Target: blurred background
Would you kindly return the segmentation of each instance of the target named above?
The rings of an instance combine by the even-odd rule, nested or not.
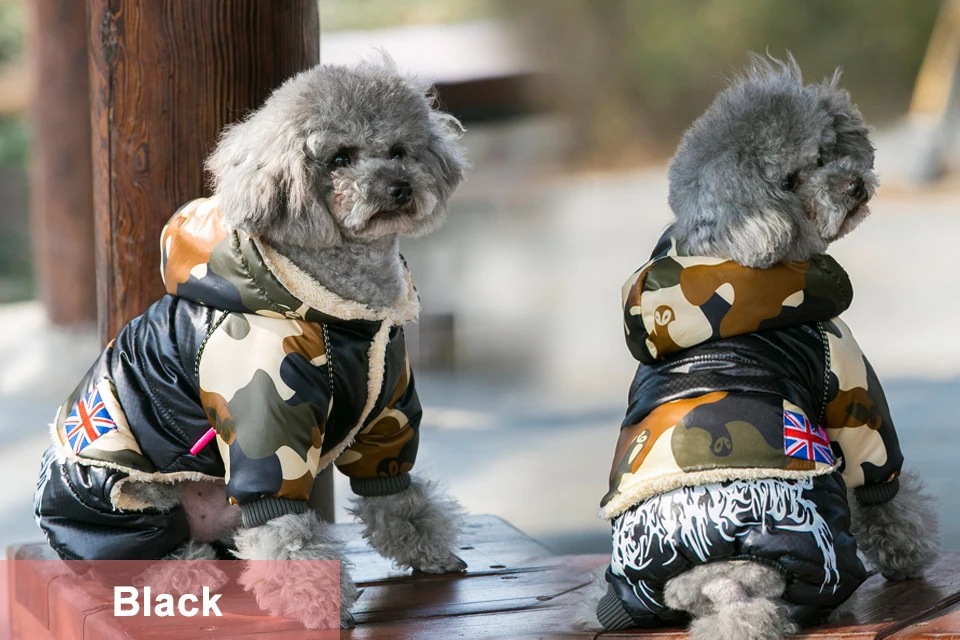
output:
[[[452,205],[448,225],[431,237],[402,244],[418,283],[424,316],[410,331],[425,414],[417,471],[445,482],[471,512],[497,514],[561,552],[603,552],[609,548],[609,525],[596,519],[635,366],[621,336],[620,284],[645,261],[668,220],[666,164],[682,132],[747,60],[747,51],[794,52],[808,80],[817,81],[842,65],[844,82],[874,128],[882,185],[869,220],[831,251],[852,277],[857,295],[845,317],[883,380],[908,462],[920,468],[942,501],[945,546],[960,550],[960,496],[953,490],[958,443],[950,399],[960,394],[960,251],[960,142],[960,5],[954,0],[864,0],[791,2],[787,0],[599,0],[320,0],[322,61],[351,64],[382,47],[405,70],[432,80],[444,104],[464,121],[472,172]],[[0,0],[0,466],[6,490],[0,493],[0,545],[37,539],[31,503],[38,461],[47,441],[45,424],[99,351],[95,327],[68,319],[53,323],[37,297],[30,215],[31,124],[31,84],[45,81],[31,71],[30,0]],[[338,520],[344,520],[349,490],[339,477],[336,486]],[[88,286],[93,274],[77,273],[78,286]]]

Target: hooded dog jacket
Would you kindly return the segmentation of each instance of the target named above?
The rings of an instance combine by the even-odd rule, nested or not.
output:
[[[724,259],[679,256],[667,232],[650,259],[623,287],[624,326],[629,350],[641,363],[633,381],[600,517],[614,521],[614,559],[607,578],[612,590],[603,603],[610,624],[629,614],[635,624],[678,619],[663,603],[663,585],[695,564],[725,559],[751,559],[779,568],[788,578],[787,601],[795,605],[794,616],[802,622],[814,621],[844,600],[866,577],[849,530],[849,513],[844,486],[853,488],[861,504],[879,504],[896,495],[903,457],[878,378],[845,324],[837,316],[849,307],[853,295],[848,276],[830,256],[814,256],[810,261],[754,270]]]
[[[54,442],[37,493],[37,516],[53,547],[65,558],[157,557],[186,539],[182,515],[175,513],[158,524],[158,513],[123,492],[123,483],[224,479],[229,502],[240,506],[245,526],[255,526],[282,514],[304,512],[316,474],[332,463],[351,478],[351,487],[360,495],[384,495],[406,489],[417,452],[421,410],[405,350],[402,323],[415,318],[420,308],[412,279],[405,267],[405,293],[392,308],[374,309],[336,296],[253,236],[225,227],[215,198],[195,200],[180,209],[163,230],[161,273],[168,294],[120,331],[57,413],[53,429]]]

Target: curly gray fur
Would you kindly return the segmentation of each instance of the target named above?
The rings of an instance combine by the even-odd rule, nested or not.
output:
[[[672,233],[681,254],[723,257],[751,267],[765,268],[782,261],[804,261],[814,254],[823,253],[831,242],[850,232],[869,212],[866,204],[879,184],[873,169],[874,149],[868,137],[869,131],[848,93],[839,87],[840,71],[820,84],[804,86],[799,67],[791,55],[786,62],[753,55],[750,69],[717,97],[705,113],[687,130],[669,167],[669,202],[676,218]]]
[[[240,581],[244,588],[255,595],[259,606],[273,615],[299,619],[307,629],[331,628],[331,619],[337,609],[330,604],[339,595],[339,622],[341,629],[354,626],[351,608],[358,598],[358,592],[350,576],[352,565],[344,554],[343,543],[328,534],[326,525],[311,510],[301,514],[288,514],[256,527],[239,531],[234,538],[237,557],[244,560],[336,560],[340,562],[339,582],[324,572],[317,572],[305,563],[249,563],[241,575]]]
[[[851,530],[855,537],[859,548],[887,579],[897,581],[921,577],[925,569],[933,564],[939,552],[939,521],[936,498],[927,492],[923,481],[913,471],[906,471],[899,477],[900,487],[895,497],[888,502],[878,505],[861,505],[851,496],[852,523]]]
[[[586,587],[575,592],[574,616],[573,617],[574,625],[585,630],[596,632],[602,631],[603,627],[597,616],[597,607],[601,599],[607,592],[609,586],[605,578],[606,565],[595,570],[591,577],[591,581]]]
[[[454,552],[462,527],[464,511],[456,500],[444,494],[436,483],[414,480],[408,488],[398,493],[386,496],[356,498],[350,510],[364,525],[363,536],[374,550],[386,557],[392,558],[401,568],[411,568],[429,573],[443,573],[466,570],[466,565]]]
[[[329,289],[343,297],[379,308],[396,300],[403,286],[396,237],[423,235],[438,228],[445,216],[448,200],[464,177],[465,160],[456,141],[463,129],[456,119],[435,109],[426,83],[401,75],[388,57],[379,63],[364,63],[356,67],[318,66],[293,77],[276,90],[260,109],[226,131],[207,163],[224,216],[230,225],[261,237]],[[390,194],[391,188],[404,185],[410,188],[402,196]]]
[[[154,593],[184,594],[194,594],[201,593],[204,586],[208,587],[213,591],[219,590],[228,580],[227,575],[211,562],[198,562],[202,561],[215,561],[218,557],[216,551],[211,545],[188,540],[165,556],[162,561],[154,563],[134,580],[134,585],[140,587],[149,585]],[[169,560],[194,561],[192,562],[165,562]]]
[[[693,640],[778,640],[797,631],[798,627],[789,617],[787,608],[781,598],[786,586],[784,578],[774,569],[749,561],[727,561],[698,566],[669,581],[665,588],[665,602],[670,608],[689,612],[694,618],[689,629]]]

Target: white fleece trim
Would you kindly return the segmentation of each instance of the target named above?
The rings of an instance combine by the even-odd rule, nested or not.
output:
[[[399,325],[417,318],[420,308],[412,277],[408,269],[402,267],[404,278],[404,287],[398,300],[392,306],[381,308],[372,308],[359,302],[343,298],[326,288],[284,256],[255,237],[251,238],[262,257],[267,268],[290,294],[316,310],[343,320],[358,320],[383,321],[392,325]]]
[[[369,371],[368,378],[368,395],[366,404],[356,424],[342,441],[336,447],[320,458],[317,474],[339,457],[342,452],[352,445],[358,433],[375,405],[383,383],[385,372],[385,354],[389,340],[390,324],[385,322],[380,328],[373,340],[369,351],[368,362]]]
[[[383,321],[371,344],[368,355],[367,401],[357,422],[344,439],[333,449],[319,459],[317,474],[337,459],[346,449],[350,447],[372,411],[380,394],[385,374],[385,357],[391,328],[415,319],[419,316],[420,307],[411,272],[403,265],[404,289],[398,301],[388,308],[371,308],[359,302],[345,299],[325,288],[286,257],[256,238],[252,238],[267,267],[280,283],[292,295],[314,309],[344,320],[360,320]]]
[[[651,497],[684,487],[692,487],[734,480],[789,479],[801,479],[825,475],[837,471],[839,463],[812,470],[786,470],[771,468],[723,468],[689,472],[677,472],[651,478],[624,492],[618,494],[598,512],[598,518],[606,520],[612,520],[639,503]]]

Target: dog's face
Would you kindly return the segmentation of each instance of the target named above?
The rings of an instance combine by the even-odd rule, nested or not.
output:
[[[803,86],[799,70],[792,57],[787,64],[754,57],[754,69],[723,92],[686,133],[670,167],[670,204],[676,218],[673,232],[680,249],[687,254],[726,257],[748,266],[765,268],[782,261],[804,261],[814,254],[824,252],[829,244],[849,232],[870,212],[866,204],[876,191],[877,179],[873,171],[874,151],[863,119],[845,91],[837,87],[839,74],[823,84]]]
[[[364,243],[390,235],[423,235],[441,224],[448,200],[464,176],[462,155],[456,141],[462,130],[455,118],[433,110],[425,86],[402,76],[387,62],[380,64],[363,64],[356,68],[320,66],[302,73],[283,84],[250,118],[227,129],[208,162],[223,213],[232,226],[263,237],[279,247],[290,246],[319,250],[348,243]]]

